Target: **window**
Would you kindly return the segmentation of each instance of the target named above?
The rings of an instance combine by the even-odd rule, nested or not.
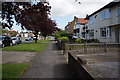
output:
[[[103,20],[107,18],[111,18],[112,16],[110,9],[106,9],[100,12],[100,20]]]
[[[105,12],[103,11],[101,12],[100,13],[100,20],[104,20],[105,18]]]
[[[100,28],[100,33],[101,37],[106,37],[106,28]]]
[[[106,9],[105,12],[105,18],[112,18],[112,14],[110,10],[111,9]]]
[[[100,37],[105,37],[103,38],[110,37],[111,37],[111,28],[100,28]]]
[[[118,15],[120,15],[120,6],[118,6]]]
[[[94,30],[90,30],[89,34],[90,36],[90,37],[94,38]]]
[[[90,17],[88,24],[93,24],[94,22],[94,16]]]
[[[113,29],[109,28],[109,37],[113,36],[112,35],[112,30]]]
[[[78,24],[77,23],[74,27],[74,29],[76,29],[80,28],[80,25]]]

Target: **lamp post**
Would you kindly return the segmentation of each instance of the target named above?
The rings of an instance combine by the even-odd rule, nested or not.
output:
[[[87,45],[86,47],[87,41],[87,36],[88,30],[88,26],[84,26],[83,28],[84,34],[84,39],[85,37],[84,44],[84,53],[87,53]]]

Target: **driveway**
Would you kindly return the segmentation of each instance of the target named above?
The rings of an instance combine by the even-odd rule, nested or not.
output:
[[[94,78],[120,78],[119,71],[120,63],[119,52],[109,52],[107,53],[100,53],[96,54],[98,53],[94,54],[80,54],[82,55],[79,54],[77,55],[79,58],[80,59],[85,63],[82,65]]]

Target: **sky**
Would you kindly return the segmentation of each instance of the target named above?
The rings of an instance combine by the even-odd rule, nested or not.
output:
[[[55,20],[57,24],[57,28],[58,27],[62,29],[64,29],[66,25],[74,19],[74,16],[77,16],[79,18],[85,18],[87,13],[89,15],[92,13],[96,11],[104,6],[110,2],[114,0],[75,0],[77,1],[73,0],[48,0],[50,4],[51,8],[52,6],[51,11],[51,15],[50,15],[52,20]],[[22,29],[18,26],[14,25],[13,30],[16,30],[20,32],[21,30]],[[80,3],[80,4],[78,3],[79,1]]]
[[[68,23],[69,22],[73,20],[74,16],[77,16],[79,18],[85,18],[87,13],[89,15],[92,13],[96,11],[104,6],[110,2],[114,0],[75,0],[77,1],[73,0],[49,0],[51,7],[52,7],[51,12],[51,18],[56,21],[59,28],[64,29],[64,28]],[[79,2],[82,4],[77,3]]]

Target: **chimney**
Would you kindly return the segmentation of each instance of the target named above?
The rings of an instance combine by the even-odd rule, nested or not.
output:
[[[86,16],[84,20],[89,20],[89,15],[87,13]]]
[[[74,20],[75,19],[78,17],[74,16]]]
[[[90,15],[86,14],[86,18],[87,17]]]

